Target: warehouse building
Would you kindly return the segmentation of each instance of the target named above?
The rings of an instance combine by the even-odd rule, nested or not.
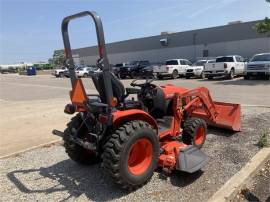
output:
[[[147,37],[116,42],[107,44],[107,50],[110,63],[113,64],[135,60],[148,60],[151,62],[161,62],[167,59],[176,58],[185,58],[194,61],[199,58],[206,57],[210,58],[218,56],[235,54],[243,56],[244,58],[248,58],[257,53],[270,52],[270,37],[266,35],[256,33],[253,27],[258,21],[253,21],[249,22],[239,22],[229,23],[228,25],[202,29],[181,32],[173,33],[164,32],[156,36]],[[73,50],[73,54],[75,58],[75,62],[87,65],[96,64],[97,57],[97,47],[93,46],[94,47],[89,47]]]

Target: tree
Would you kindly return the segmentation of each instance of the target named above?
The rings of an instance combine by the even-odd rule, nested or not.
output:
[[[264,20],[264,21],[257,23],[256,23],[254,27],[258,33],[266,34],[269,33],[270,35],[270,20],[267,16]],[[270,3],[270,0],[266,0],[267,3]]]
[[[255,24],[255,28],[258,33],[267,34],[265,33],[270,33],[270,19],[266,17],[264,20],[265,21],[260,22]]]
[[[55,66],[62,66],[64,63],[65,58],[64,54],[64,50],[54,50],[52,61],[51,60],[48,62],[53,62],[51,63]]]

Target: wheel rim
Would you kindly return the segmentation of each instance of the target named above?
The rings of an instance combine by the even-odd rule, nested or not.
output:
[[[175,70],[173,73],[173,78],[176,79],[177,78],[177,74],[178,74]]]
[[[235,71],[231,70],[231,75],[230,75],[232,79],[234,76],[234,72]]]
[[[203,142],[205,138],[205,128],[202,126],[201,126],[197,128],[195,138],[194,136],[194,141],[195,145],[201,145]]]
[[[128,168],[130,173],[134,175],[140,175],[144,173],[149,167],[151,163],[153,155],[153,149],[152,144],[148,139],[144,138],[136,141],[132,146],[129,153],[128,164]]]

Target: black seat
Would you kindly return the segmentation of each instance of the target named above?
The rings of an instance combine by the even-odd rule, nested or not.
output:
[[[109,72],[109,80],[110,80],[113,92],[113,96],[117,98],[118,103],[122,103],[124,101],[125,95],[125,88],[123,84],[119,80],[112,72]],[[102,103],[107,103],[106,100],[106,95],[105,91],[103,75],[102,73],[99,73],[94,76],[92,76],[92,79],[96,88],[99,93],[100,97]]]
[[[163,90],[160,88],[158,88],[157,87],[155,96],[153,96],[153,104],[152,109],[150,109],[152,116],[156,117],[157,118],[162,118],[164,116],[169,115],[171,114],[169,108],[171,107],[169,106],[172,102],[172,100],[170,99],[166,99]]]

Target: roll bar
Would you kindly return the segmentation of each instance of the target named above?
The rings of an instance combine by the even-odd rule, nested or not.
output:
[[[98,44],[98,52],[99,54],[98,65],[100,69],[101,67],[104,80],[104,84],[106,95],[106,99],[108,103],[112,98],[112,88],[110,78],[109,76],[110,68],[106,50],[105,43],[103,28],[101,19],[96,12],[91,11],[85,11],[76,14],[65,17],[62,22],[61,28],[64,47],[66,59],[66,63],[67,63],[70,75],[72,86],[74,88],[77,78],[75,72],[75,67],[74,62],[72,57],[72,53],[70,43],[68,30],[68,26],[70,21],[75,19],[87,16],[90,16],[94,21],[97,36]]]

